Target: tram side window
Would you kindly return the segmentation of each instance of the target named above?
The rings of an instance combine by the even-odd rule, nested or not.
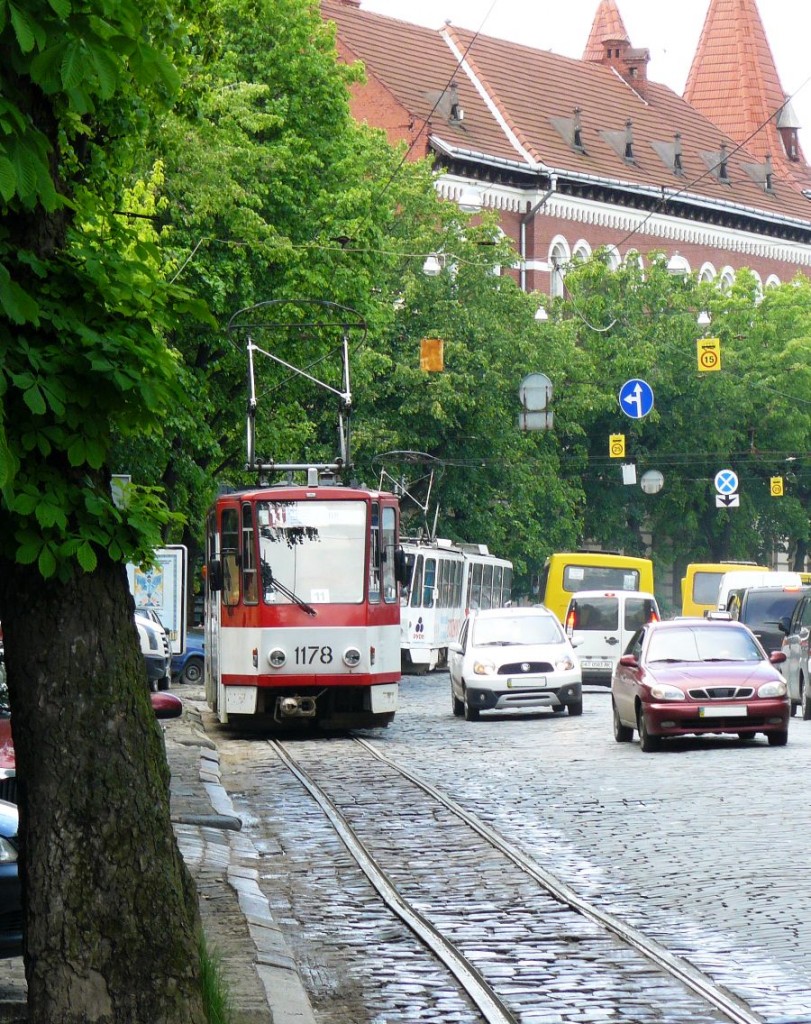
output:
[[[452,607],[459,608],[462,606],[462,596],[464,569],[464,564],[461,560],[454,564],[454,575],[453,590]]]
[[[237,509],[227,508],[222,511],[221,524],[221,561],[223,576],[223,588],[221,593],[222,603],[229,606],[238,605],[240,589],[239,568],[239,526]]]
[[[436,558],[427,558],[425,561],[423,595],[422,606],[428,608],[433,606],[436,593]]]
[[[396,513],[394,508],[384,507],[382,511],[382,577],[384,601],[389,604],[397,601],[397,581],[395,575],[396,529]]]
[[[439,588],[439,607],[446,608],[450,606],[451,588],[451,575],[453,567],[451,562],[445,560],[441,560],[439,568],[440,573]]]
[[[503,576],[502,601],[502,606],[504,606],[511,601],[512,575],[512,568],[508,566],[505,566]]]
[[[484,565],[482,575],[482,608],[492,608],[493,573],[493,569],[492,565]]]
[[[369,603],[379,603],[380,599],[381,544],[380,531],[380,520],[379,505],[376,501],[371,504],[371,519],[369,565]]]
[[[502,581],[503,567],[498,565],[493,565],[493,590],[492,607],[497,608],[502,607],[504,603],[502,595]]]
[[[259,597],[258,580],[255,553],[255,534],[253,522],[253,510],[251,505],[245,503],[242,508],[242,574],[243,596],[245,604],[258,604]]]
[[[423,566],[424,560],[422,555],[417,555],[412,574],[411,583],[411,607],[420,607],[423,593]]]
[[[471,582],[469,598],[469,607],[472,609],[478,609],[482,607],[482,567],[481,563],[476,563],[472,566],[471,577]]]

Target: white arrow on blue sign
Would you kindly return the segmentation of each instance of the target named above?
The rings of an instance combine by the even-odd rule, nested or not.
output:
[[[722,495],[728,495],[733,494],[737,491],[739,481],[736,473],[730,469],[724,469],[717,473],[714,480],[716,491]]]
[[[624,384],[619,392],[619,403],[623,412],[631,418],[640,419],[649,414],[654,407],[654,398],[652,389],[646,381],[639,379],[631,379]]]

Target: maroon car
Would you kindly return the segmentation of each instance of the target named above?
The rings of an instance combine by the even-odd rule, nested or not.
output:
[[[612,682],[613,729],[616,742],[630,742],[636,729],[643,752],[658,750],[664,737],[710,734],[731,734],[750,740],[756,733],[765,733],[770,745],[781,746],[787,743],[790,707],[786,684],[775,666],[786,658],[781,651],[768,655],[748,628],[738,622],[691,619],[650,622],[634,636],[615,670]]]

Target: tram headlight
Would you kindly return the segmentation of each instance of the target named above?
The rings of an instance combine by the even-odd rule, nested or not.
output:
[[[280,668],[285,665],[287,658],[285,651],[277,647],[270,650],[267,657],[268,662],[272,668]]]
[[[343,661],[348,668],[355,668],[360,664],[361,658],[361,652],[355,647],[348,647],[343,654]]]

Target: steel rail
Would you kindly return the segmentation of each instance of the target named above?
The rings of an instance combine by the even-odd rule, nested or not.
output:
[[[684,959],[673,954],[655,940],[613,915],[602,910],[582,897],[572,888],[552,873],[544,869],[518,848],[504,839],[499,833],[426,781],[394,761],[364,738],[353,736],[353,740],[380,761],[390,767],[447,808],[537,882],[554,897],[588,919],[598,924],[647,958],[659,968],[678,980],[722,1013],[734,1024],[764,1024],[764,1018],[754,1013],[738,999],[718,986],[711,978]]]
[[[268,740],[270,746],[292,774],[297,778],[322,809],[350,853],[385,903],[450,971],[477,1007],[488,1024],[518,1024],[518,1020],[499,998],[480,972],[460,953],[458,949],[400,894],[396,887],[381,869],[335,804],[312,779],[280,741]]]

